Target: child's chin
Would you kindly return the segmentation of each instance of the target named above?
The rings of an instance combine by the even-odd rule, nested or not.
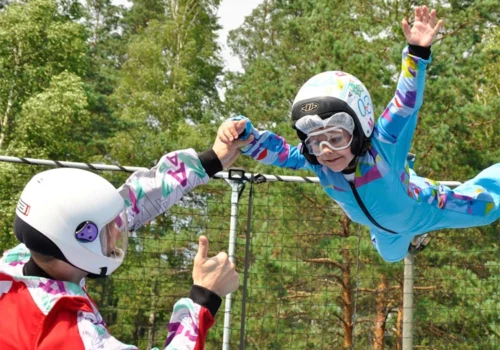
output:
[[[331,164],[331,163],[326,162],[322,165],[324,165],[330,169],[331,170],[335,172],[339,172],[343,171],[346,167],[347,166],[343,162],[335,164]]]
[[[328,166],[329,169],[335,172],[340,172],[344,170],[345,168],[345,166]]]

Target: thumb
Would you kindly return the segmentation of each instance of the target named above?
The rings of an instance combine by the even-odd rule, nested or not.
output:
[[[247,120],[245,119],[244,119],[237,121],[235,124],[235,128],[238,134],[238,135],[242,133],[245,129]]]
[[[251,135],[245,140],[239,140],[233,141],[233,146],[237,148],[241,148],[241,147],[245,146],[250,143],[254,140],[254,136],[252,135]]]
[[[202,235],[202,236],[199,237],[199,246],[198,251],[196,255],[196,258],[200,259],[207,259],[209,247],[209,243],[208,238]]]
[[[405,38],[408,40],[409,37],[411,37],[411,29],[409,24],[406,18],[404,18],[401,23],[403,32],[404,32]]]
[[[442,27],[443,23],[443,20],[439,20],[435,27],[434,28],[434,32],[437,33],[439,32]]]

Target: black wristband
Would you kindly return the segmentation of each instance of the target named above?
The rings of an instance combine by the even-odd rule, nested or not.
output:
[[[222,164],[220,160],[212,149],[210,149],[198,154],[199,159],[207,174],[210,177],[214,176],[216,173],[223,170],[223,168]]]
[[[431,52],[431,47],[425,47],[414,45],[409,44],[409,53],[414,56],[419,57],[423,59],[427,60],[430,58]]]
[[[192,285],[189,297],[191,299],[196,303],[208,309],[214,318],[221,304],[222,300],[217,294],[201,286],[197,285]]]

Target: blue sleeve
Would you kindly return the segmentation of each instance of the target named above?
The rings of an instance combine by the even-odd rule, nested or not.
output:
[[[246,128],[243,135],[239,135],[241,139],[246,139],[250,134],[254,136],[254,140],[249,144],[241,149],[241,152],[264,164],[277,166],[285,168],[296,169],[305,169],[312,170],[312,167],[301,153],[300,148],[288,144],[285,139],[269,131],[260,131],[254,128],[250,120],[243,116],[230,118],[233,120],[247,119]]]
[[[427,65],[431,62],[431,59],[426,60],[419,57],[410,55],[407,47],[403,50],[402,59],[402,70],[399,78],[395,95],[390,102],[380,117],[374,131],[374,136],[379,142],[377,147],[388,163],[394,166],[400,166],[404,165],[407,154],[410,150],[412,138],[417,124],[417,115],[423,101],[424,88],[425,84],[425,73]]]

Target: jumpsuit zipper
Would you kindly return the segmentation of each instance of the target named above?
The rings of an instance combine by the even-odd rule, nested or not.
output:
[[[385,228],[379,224],[378,223],[371,215],[362,201],[353,182],[349,181],[348,182],[350,187],[358,204],[366,216],[371,222],[373,224],[377,227],[382,230],[393,234],[397,234],[397,233],[391,230]]]

